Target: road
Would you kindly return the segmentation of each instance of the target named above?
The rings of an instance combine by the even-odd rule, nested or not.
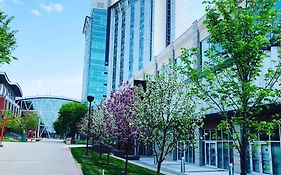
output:
[[[14,142],[16,143],[6,142],[3,143],[4,147],[0,148],[0,175],[82,175],[80,168],[76,164],[74,160],[68,147],[61,141],[57,140],[43,139],[42,141],[35,143],[22,143]]]

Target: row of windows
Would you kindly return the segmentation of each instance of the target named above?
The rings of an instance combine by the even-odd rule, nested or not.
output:
[[[204,129],[203,132],[203,140],[230,140],[229,135],[220,130],[214,129]],[[273,134],[269,136],[269,135],[258,133],[257,134],[257,138],[261,141],[280,141],[280,130],[278,127],[273,133]]]
[[[106,37],[106,31],[95,31],[95,27],[92,31],[92,33],[93,35],[91,36],[96,37],[101,37],[99,36],[103,37]]]
[[[99,96],[101,96],[106,93],[107,88],[103,85],[107,82],[107,75],[103,73],[108,70],[107,69],[105,65],[105,51],[106,45],[107,15],[107,10],[99,9],[93,9],[92,20],[91,39],[90,52],[89,67],[87,87],[87,95],[94,95],[95,97],[95,101],[97,102]]]
[[[118,24],[119,16],[116,8],[115,10],[115,15],[114,19],[115,23],[114,32],[114,43],[113,58],[113,69],[112,84],[112,90],[115,90],[116,86],[116,73],[117,69],[116,71],[117,57],[117,53],[118,37]]]
[[[94,8],[93,10],[93,14],[106,15],[107,15],[107,11],[106,10]]]
[[[129,59],[129,78],[131,78],[133,73],[133,68],[134,52],[134,30],[135,14],[135,6],[133,5],[132,4],[131,8],[130,29],[130,44]]]
[[[170,44],[171,40],[171,0],[166,0],[166,46],[168,46]]]
[[[126,11],[124,9],[122,12],[122,17],[121,32],[121,49],[120,64],[120,82],[123,82],[124,65],[124,60],[125,44],[125,30],[126,24],[125,26],[126,22],[125,24],[126,15]]]
[[[15,95],[12,89],[9,87],[3,84],[0,84],[0,94],[3,96],[7,96],[12,99],[14,100],[15,99]]]
[[[144,14],[145,0],[141,0],[140,3],[140,31],[139,38],[140,36],[139,43],[139,60],[138,68],[140,71],[143,67],[143,59],[144,43]]]

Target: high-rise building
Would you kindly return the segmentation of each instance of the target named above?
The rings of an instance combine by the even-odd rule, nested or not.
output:
[[[183,33],[187,28],[186,16],[182,15],[175,15],[178,13],[188,5],[187,0],[178,1],[174,0],[119,0],[112,4],[108,10],[110,22],[109,23],[109,46],[107,53],[109,62],[108,75],[108,87],[107,96],[112,91],[116,90],[121,83],[134,80],[143,80],[144,78],[143,68],[147,66],[153,59],[157,55],[174,41],[176,37]]]
[[[90,16],[87,16],[84,23],[83,32],[85,35],[85,48],[84,69],[83,74],[82,97],[82,102],[87,102],[87,96],[91,95],[95,97],[95,104],[97,104],[106,97],[107,91],[108,62],[106,57],[107,27],[108,20],[107,18],[108,14],[107,10],[111,3],[111,0],[93,0],[93,3]]]

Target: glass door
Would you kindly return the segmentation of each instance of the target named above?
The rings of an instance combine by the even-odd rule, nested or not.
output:
[[[253,172],[264,174],[272,174],[272,167],[271,150],[270,145],[262,143],[263,144],[261,144],[257,146],[252,145],[252,168]]]
[[[217,149],[216,143],[210,143],[210,165],[212,166],[216,166],[217,165],[216,161]]]
[[[211,166],[217,166],[217,146],[216,142],[205,142],[205,160],[206,160],[205,164]]]
[[[263,169],[262,173],[269,174],[271,173],[271,162],[270,153],[269,146],[267,144],[263,144],[261,148],[262,165],[262,171]]]

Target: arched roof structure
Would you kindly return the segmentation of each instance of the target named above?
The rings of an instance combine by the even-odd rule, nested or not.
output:
[[[4,72],[0,72],[0,82],[8,85],[13,91],[16,97],[22,97],[23,94],[21,88],[18,83],[14,83],[10,81],[6,73]]]
[[[27,110],[35,111],[39,114],[40,120],[40,121],[44,126],[44,130],[40,132],[42,133],[41,134],[46,130],[46,131],[50,133],[54,133],[55,132],[53,126],[54,121],[58,118],[58,114],[59,110],[63,104],[70,102],[79,102],[81,101],[72,98],[53,96],[31,96],[33,97],[29,97],[17,98],[17,104],[20,105],[23,110]]]

